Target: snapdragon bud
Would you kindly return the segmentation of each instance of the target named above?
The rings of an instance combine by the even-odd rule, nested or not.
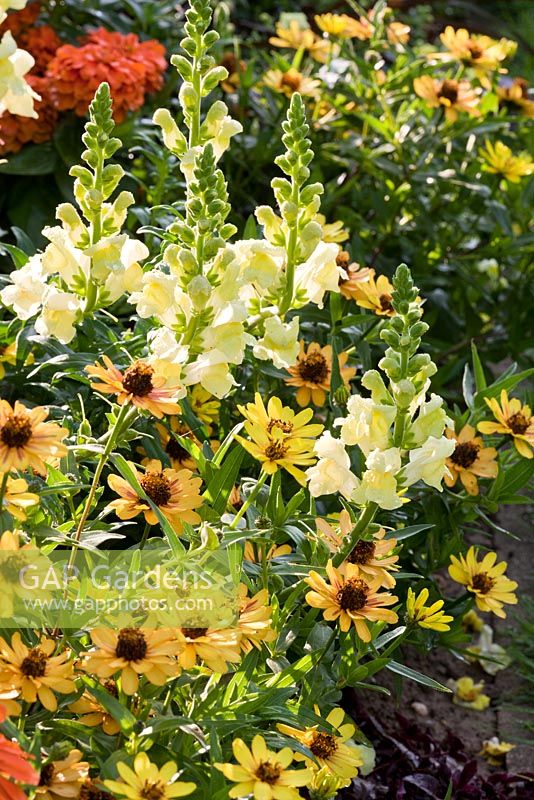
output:
[[[393,393],[397,404],[400,408],[408,408],[414,397],[416,392],[415,388],[412,382],[406,379],[402,379],[397,383],[393,383],[392,386]]]

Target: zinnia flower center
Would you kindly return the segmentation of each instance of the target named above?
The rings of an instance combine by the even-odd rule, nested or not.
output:
[[[29,650],[28,654],[22,661],[20,667],[21,672],[27,677],[38,678],[44,676],[46,671],[47,656],[37,647]]]
[[[170,481],[161,473],[147,472],[140,480],[141,486],[150,499],[158,506],[163,506],[167,504],[171,497]]]
[[[149,365],[139,360],[126,369],[123,377],[122,384],[125,391],[137,397],[143,397],[149,395],[153,388],[152,378],[154,374],[153,368]]]
[[[40,773],[39,786],[49,786],[52,782],[55,770],[54,763],[49,763],[44,765],[41,769]]]
[[[298,371],[301,378],[305,381],[316,384],[320,384],[326,381],[329,375],[329,370],[327,361],[323,354],[318,352],[314,352],[306,356],[299,362]]]
[[[438,97],[448,99],[452,105],[457,102],[458,96],[458,83],[455,81],[446,79],[442,83],[441,87],[438,92]]]
[[[507,421],[508,427],[512,430],[514,434],[518,434],[521,435],[525,433],[529,426],[530,422],[522,412],[517,412],[510,417]]]
[[[274,785],[280,776],[282,771],[281,765],[267,761],[259,763],[255,773],[257,779],[270,785]]]
[[[468,47],[472,60],[476,60],[482,57],[484,52],[483,48],[479,45],[475,43],[469,43]]]
[[[313,739],[310,745],[311,752],[318,758],[326,759],[335,753],[338,748],[337,740],[335,736],[331,734],[323,732],[314,732]]]
[[[100,789],[92,780],[87,780],[81,785],[79,796],[79,800],[113,800],[113,796],[109,793]]]
[[[348,562],[355,564],[368,564],[375,555],[376,547],[375,543],[371,541],[359,540],[348,557]]]
[[[159,782],[153,782],[145,781],[145,782],[139,793],[141,797],[147,800],[159,800],[165,795],[165,791],[163,785]]]
[[[143,660],[147,654],[148,648],[146,639],[142,631],[132,628],[122,628],[119,633],[115,653],[116,657],[129,661],[135,662]]]
[[[0,430],[0,439],[6,446],[12,448],[23,447],[30,439],[32,435],[32,426],[30,418],[27,414],[10,414]]]
[[[118,690],[115,680],[110,679],[103,682],[103,686],[107,692],[116,698],[118,698]]]
[[[286,433],[291,433],[293,429],[293,423],[289,421],[285,421],[278,419],[274,418],[270,418],[267,427],[267,432],[270,434],[273,428],[277,428]]]
[[[4,558],[0,564],[0,574],[3,579],[11,583],[19,583],[20,579],[19,574],[22,568],[28,565],[28,560],[22,555],[14,555],[4,560]]]
[[[336,265],[344,269],[348,269],[350,262],[350,256],[348,252],[342,249],[336,256]]]
[[[369,588],[367,584],[362,580],[358,579],[351,579],[346,581],[342,587],[338,591],[336,599],[338,604],[342,610],[355,612],[360,610],[366,605]]]
[[[272,441],[265,449],[265,455],[267,459],[271,461],[275,461],[284,458],[288,451],[288,445],[281,441]]]
[[[171,435],[165,447],[165,452],[170,458],[180,462],[189,457],[189,454],[185,448],[180,445],[178,441]]]
[[[450,458],[453,463],[460,467],[466,469],[473,465],[477,458],[479,450],[479,446],[471,441],[457,444],[455,449]]]
[[[475,590],[482,594],[488,594],[491,590],[495,584],[495,580],[486,573],[478,573],[473,576],[472,581],[472,585]]]
[[[301,85],[302,79],[301,75],[298,73],[293,73],[287,72],[282,75],[281,80],[281,87],[287,86],[291,91],[295,92],[298,91]]]
[[[206,628],[181,628],[183,635],[187,638],[194,640],[201,637],[205,635],[208,629]]]
[[[379,299],[381,310],[386,311],[394,311],[392,303],[392,296],[387,293],[380,295]]]

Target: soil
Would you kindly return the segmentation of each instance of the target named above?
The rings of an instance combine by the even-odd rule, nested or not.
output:
[[[443,650],[423,654],[413,648],[404,648],[404,663],[446,685],[448,679],[469,675],[477,682],[484,680],[484,693],[492,698],[490,707],[482,712],[465,708],[454,704],[450,695],[430,689],[408,680],[397,681],[396,676],[383,669],[376,682],[387,687],[391,692],[391,697],[369,691],[356,693],[354,715],[357,721],[359,707],[367,708],[386,728],[395,729],[397,712],[427,730],[438,740],[443,740],[449,730],[463,742],[466,753],[477,759],[481,774],[487,774],[493,769],[479,755],[483,740],[496,736],[501,740],[517,744],[506,758],[505,768],[511,773],[534,772],[534,747],[519,743],[525,736],[522,719],[516,710],[506,709],[505,701],[511,702],[519,687],[517,674],[513,665],[491,677],[480,668]],[[532,534],[532,523],[524,506],[509,506],[499,514],[498,524],[518,537],[520,542],[502,533],[494,536],[493,546],[500,558],[508,562],[507,574],[519,583],[519,598],[534,595],[534,573],[531,566],[534,561],[534,538]],[[504,621],[494,617],[487,621],[494,629],[496,642],[506,647],[508,632],[513,624],[513,610]]]

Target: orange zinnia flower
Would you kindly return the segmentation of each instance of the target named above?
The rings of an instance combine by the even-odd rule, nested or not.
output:
[[[479,115],[478,105],[479,99],[474,89],[468,81],[458,81],[450,79],[436,80],[427,75],[415,78],[413,86],[416,94],[425,100],[430,108],[444,108],[446,119],[452,123],[456,120],[460,111],[475,116]]]
[[[130,365],[123,373],[104,354],[103,358],[104,366],[97,363],[86,368],[86,372],[93,378],[99,381],[91,384],[93,390],[102,392],[106,394],[116,394],[119,405],[130,403],[141,409],[148,411],[158,418],[162,418],[165,414],[177,414],[182,410],[177,400],[184,395],[185,391],[181,385],[165,386],[166,380],[165,376],[157,374],[150,364],[139,360]]]
[[[371,269],[362,267],[356,262],[350,262],[350,256],[347,251],[341,250],[336,259],[337,265],[343,268],[347,274],[347,278],[340,278],[339,283],[340,292],[345,298],[356,300],[361,296],[360,285],[368,281],[372,273]]]
[[[23,470],[30,467],[40,472],[46,473],[46,462],[67,455],[67,447],[61,442],[68,435],[68,430],[55,423],[45,421],[48,415],[47,409],[43,407],[28,409],[17,400],[12,408],[6,400],[0,400],[0,472],[4,473],[14,470]]]
[[[456,483],[458,477],[468,493],[473,496],[479,493],[477,477],[495,478],[498,473],[498,465],[495,460],[497,455],[497,450],[492,447],[483,447],[483,440],[475,435],[475,429],[469,425],[465,425],[458,435],[450,427],[445,430],[446,437],[457,440],[456,448],[446,462],[451,476],[445,476],[445,482],[448,487],[453,487]]]
[[[58,49],[54,58],[49,64],[47,74],[54,103],[59,110],[74,110],[77,115],[84,116],[98,86],[104,81],[108,82],[113,100],[113,111],[115,120],[120,123],[129,111],[136,110],[143,105],[146,94],[158,90],[163,85],[163,74],[166,68],[164,47],[155,40],[140,42],[136,35],[111,32],[101,28],[89,34],[82,46],[64,45]]]
[[[286,384],[297,387],[296,401],[299,406],[306,407],[312,402],[317,406],[323,406],[326,400],[326,393],[330,391],[332,367],[332,348],[329,344],[321,348],[320,344],[314,342],[309,344],[306,351],[303,339],[300,343],[300,351],[297,357],[297,363],[288,369],[292,377],[285,379]],[[347,353],[343,352],[338,355],[340,371],[345,387],[349,389],[349,382],[357,372],[355,368],[345,366],[348,357]]]
[[[200,507],[203,501],[199,491],[202,480],[186,468],[178,471],[168,468],[163,470],[161,462],[153,460],[147,463],[145,474],[139,473],[133,463],[129,463],[130,468],[134,471],[136,478],[146,494],[168,520],[176,532],[181,532],[184,522],[197,525],[202,519],[193,509]],[[147,523],[153,525],[158,524],[158,517],[148,503],[138,495],[134,488],[124,479],[116,475],[110,475],[108,481],[109,487],[121,497],[109,503],[106,510],[113,509],[121,520],[130,520],[142,512]]]
[[[39,783],[39,774],[31,764],[29,755],[22,750],[18,743],[9,740],[0,734],[0,800],[26,800],[26,795],[24,791],[13,783],[13,780],[34,786]]]
[[[7,29],[13,34],[14,38],[18,39],[20,35],[25,29],[34,24],[39,16],[41,9],[41,4],[38,0],[35,2],[31,2],[23,8],[17,11],[10,11],[6,18],[0,26],[0,37]]]
[[[313,589],[306,596],[306,602],[313,607],[322,609],[325,620],[338,620],[342,631],[347,632],[353,624],[359,637],[365,642],[371,641],[371,635],[366,621],[379,621],[394,623],[398,621],[398,616],[394,611],[384,608],[397,602],[398,598],[387,592],[379,593],[380,577],[368,582],[359,577],[359,569],[354,565],[346,563],[343,572],[333,567],[332,561],[329,561],[326,568],[329,584],[313,569],[305,580]]]
[[[32,73],[38,75],[43,75],[46,71],[48,65],[61,45],[61,40],[54,29],[48,25],[43,25],[36,27],[31,27],[25,30],[17,39],[18,45],[31,54],[35,60],[35,64],[32,69]]]

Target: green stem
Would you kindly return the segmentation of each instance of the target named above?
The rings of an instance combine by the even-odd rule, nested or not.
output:
[[[265,482],[268,476],[268,474],[262,470],[262,471],[258,480],[252,491],[245,501],[230,525],[230,529],[235,529],[239,521],[244,515],[250,506],[254,501],[258,495],[261,488]]]
[[[9,475],[9,472],[5,472],[2,477],[2,480],[0,486],[0,514],[3,508],[3,501]]]
[[[360,539],[362,534],[373,520],[379,508],[377,504],[372,502],[366,505],[362,511],[359,518],[348,537],[346,542],[342,548],[337,552],[333,559],[333,566],[337,567],[341,565],[351,553],[358,540]]]
[[[280,305],[279,310],[280,315],[283,316],[291,306],[293,300],[294,288],[294,281],[296,262],[296,256],[299,232],[299,214],[298,210],[300,205],[300,189],[295,177],[293,175],[292,180],[292,189],[291,200],[295,205],[297,209],[297,216],[291,228],[287,248],[286,280],[284,292]],[[300,167],[300,158],[295,170],[295,174],[298,174]]]
[[[150,523],[146,523],[145,526],[140,542],[139,547],[140,550],[144,549],[144,547],[148,539],[149,533],[151,529],[152,525]]]

